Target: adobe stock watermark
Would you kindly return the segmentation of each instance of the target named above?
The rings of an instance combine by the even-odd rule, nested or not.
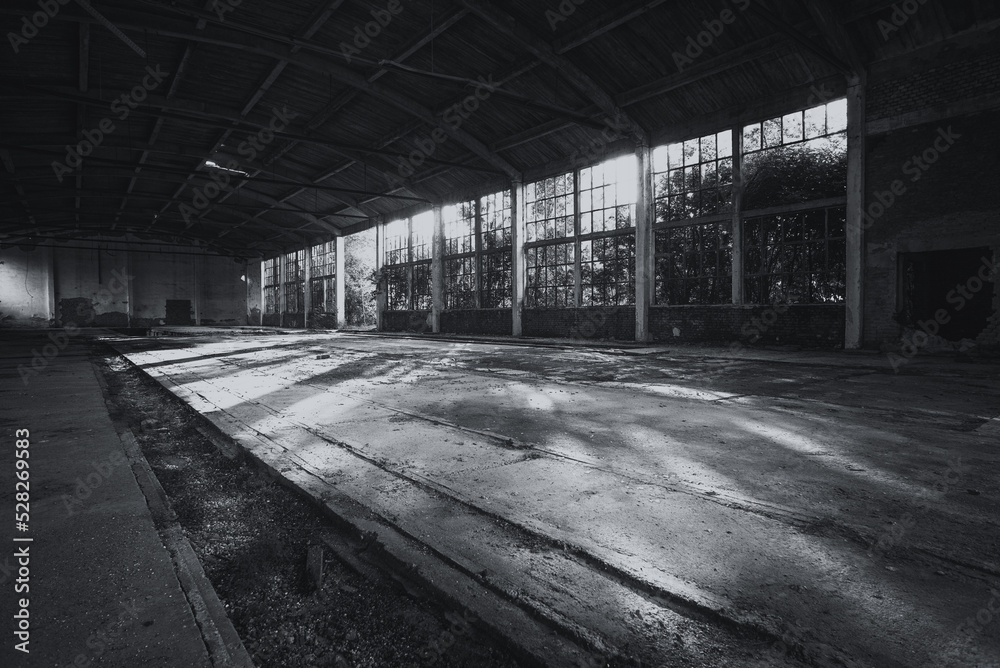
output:
[[[710,20],[703,20],[702,24],[706,29],[693,36],[688,36],[686,48],[683,52],[676,51],[672,54],[675,64],[680,72],[692,64],[705,53],[725,31],[726,27],[736,22],[738,15],[734,10],[727,7],[720,13],[718,18]],[[752,0],[732,0],[739,13],[745,12],[752,5]]]
[[[919,12],[923,5],[927,4],[928,0],[905,0],[904,2],[896,3],[891,6],[893,10],[888,20],[882,18],[877,22],[877,26],[882,36],[884,41],[888,41],[904,26]]]
[[[557,29],[559,24],[565,21],[576,12],[577,8],[587,2],[587,0],[561,0],[556,11],[551,9],[546,10],[545,17],[554,33]]]
[[[930,146],[918,155],[913,155],[901,168],[903,174],[910,177],[909,182],[918,183],[923,177],[962,137],[950,126],[946,129],[942,127],[937,129],[937,136]],[[910,187],[903,179],[895,179],[886,191],[876,191],[874,200],[866,209],[862,229],[867,230],[886,214],[899,200],[909,192]]]
[[[390,187],[395,188],[405,185],[404,181],[413,176],[420,167],[437,152],[438,148],[449,140],[450,136],[442,126],[433,130],[429,137],[418,139],[415,143],[417,147],[406,156],[398,156],[397,174],[387,173]],[[477,84],[473,92],[461,101],[446,109],[442,116],[442,121],[452,132],[457,132],[473,114],[477,112],[483,102],[487,101],[499,87],[492,74],[487,77],[479,76]]]
[[[249,175],[238,162],[234,158],[223,165],[211,165],[217,168],[209,173],[210,182],[199,188],[194,188],[190,205],[184,202],[178,207],[187,225],[193,224],[192,218],[197,216],[199,211],[203,211],[224,192],[230,191],[231,174]],[[246,158],[247,162],[253,162],[276,138],[276,133],[284,131],[292,119],[299,115],[284,105],[281,110],[272,107],[272,117],[267,127],[249,135],[237,147],[238,154]]]
[[[29,384],[30,379],[43,371],[68,346],[70,339],[79,335],[81,330],[74,320],[64,323],[63,328],[48,335],[49,343],[45,344],[40,351],[36,349],[32,349],[32,359],[30,365],[18,365],[18,372],[25,387]],[[113,297],[127,292],[129,280],[135,278],[116,269],[111,272],[112,278],[107,287],[102,287],[95,295],[98,302],[111,302]],[[78,306],[77,316],[82,315]]]
[[[389,0],[384,9],[371,9],[370,14],[374,20],[361,25],[356,25],[353,32],[354,39],[350,43],[341,41],[339,47],[348,64],[352,63],[352,57],[358,55],[371,44],[373,40],[379,37],[385,28],[389,26],[395,17],[403,12],[404,8],[400,0]]]
[[[421,653],[422,658],[426,661],[426,665],[435,665],[441,660],[449,649],[455,645],[457,639],[467,635],[471,630],[471,625],[476,621],[476,617],[467,611],[463,611],[462,616],[452,613],[446,613],[446,617],[450,623],[449,628],[441,632],[437,639],[430,641],[427,646]]]
[[[8,32],[7,37],[15,54],[19,53],[21,46],[29,43],[60,11],[62,6],[69,4],[70,0],[39,0],[37,4],[40,10],[29,16],[22,17],[21,29],[17,32]]]
[[[117,451],[105,460],[101,461],[91,461],[90,466],[93,470],[84,477],[79,477],[75,480],[76,484],[73,491],[73,495],[63,494],[61,498],[65,508],[67,518],[75,514],[77,509],[83,506],[96,490],[103,486],[114,474],[117,467],[128,466],[128,460],[123,452]]]
[[[921,489],[918,496],[919,500],[913,512],[907,512],[902,517],[883,532],[879,536],[869,547],[867,553],[869,557],[873,557],[876,552],[883,553],[893,547],[900,545],[908,532],[915,528],[917,521],[914,513],[923,513],[928,511],[932,503],[940,501],[956,487],[960,484],[969,468],[962,463],[962,459],[959,457],[952,461],[947,462],[947,468],[943,475],[943,482],[936,483],[933,491],[926,489]]]
[[[50,164],[57,179],[61,184],[64,176],[72,173],[82,165],[84,159],[102,144],[107,137],[116,131],[117,127],[113,121],[112,117],[124,122],[130,115],[171,73],[162,71],[158,64],[155,68],[151,66],[146,67],[147,74],[138,85],[116,98],[110,105],[111,116],[103,118],[93,129],[83,131],[83,140],[75,146],[67,145],[64,162],[54,161]]]
[[[782,315],[789,311],[790,305],[785,303],[771,306],[758,315],[754,316],[742,326],[741,331],[742,336],[749,339],[749,344],[753,344],[760,340],[763,334],[776,325]],[[730,354],[736,354],[742,352],[747,348],[747,344],[742,341],[735,341],[729,345]]]
[[[887,359],[894,372],[898,373],[900,367],[906,364],[936,340],[941,327],[951,322],[954,314],[962,311],[972,299],[982,291],[988,283],[995,283],[1000,272],[1000,262],[995,262],[986,257],[981,257],[982,263],[977,274],[958,284],[946,294],[946,301],[954,307],[950,310],[942,308],[936,311],[932,319],[917,322],[917,329],[908,337],[904,337],[900,353],[888,353]]]

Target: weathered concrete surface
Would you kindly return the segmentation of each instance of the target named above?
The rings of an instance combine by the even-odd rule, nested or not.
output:
[[[1000,386],[997,366],[960,364],[936,358],[916,359],[894,375],[883,356],[756,353],[735,357],[725,350],[669,349],[620,351],[413,340],[367,336],[328,335],[246,340],[195,339],[122,342],[128,357],[263,458],[313,473],[448,558],[495,577],[496,586],[609,651],[642,641],[654,652],[680,651],[664,645],[665,634],[686,640],[691,660],[712,656],[718,665],[762,665],[789,660],[774,644],[754,653],[726,632],[727,624],[766,630],[803,649],[808,662],[888,666],[990,666],[1000,660],[1000,608],[1000,534],[997,530]]]
[[[125,455],[123,445],[106,410],[103,394],[90,359],[90,344],[85,333],[68,339],[59,354],[50,358],[46,366],[23,382],[17,366],[31,366],[34,350],[41,352],[49,341],[45,332],[0,332],[0,420],[3,454],[0,458],[4,482],[0,497],[6,518],[2,535],[5,545],[0,556],[0,582],[4,632],[0,666],[32,666],[98,665],[118,668],[190,666],[210,666],[209,657],[190,606]],[[15,435],[20,428],[30,430],[29,532],[14,531]],[[30,655],[14,651],[13,620],[15,601],[23,597],[30,601]],[[15,594],[16,568],[14,536],[31,536],[29,590]]]

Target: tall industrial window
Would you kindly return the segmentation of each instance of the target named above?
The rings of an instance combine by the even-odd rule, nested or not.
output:
[[[409,270],[407,265],[410,261],[410,220],[405,218],[389,222],[386,226],[384,234],[384,264],[383,273],[386,283],[387,295],[386,306],[388,310],[409,310]]]
[[[654,190],[656,221],[654,234],[655,258],[655,303],[663,305],[726,304],[732,302],[732,243],[731,224],[733,201],[734,148],[732,131],[727,130],[656,148],[653,152]]]
[[[527,285],[525,297],[526,304],[531,308],[575,307],[575,243],[563,243],[537,246],[525,249],[527,277]]]
[[[530,184],[525,188],[526,230],[526,245],[525,251],[527,280],[525,302],[529,308],[575,307],[575,289],[576,261],[575,242],[541,244],[535,243],[575,237],[575,173],[568,173]]]
[[[311,308],[314,313],[336,313],[336,252],[337,242],[331,241],[326,243],[314,246],[310,250],[310,258]]]
[[[482,197],[479,201],[481,232],[480,283],[480,308],[512,308],[512,227],[511,194],[509,189]]]
[[[839,100],[809,109],[745,126],[743,130],[743,210],[748,211],[842,196],[846,196],[847,166],[847,100]]]
[[[610,306],[634,304],[635,296],[635,221],[637,196],[638,166],[635,156],[628,155],[580,170],[580,239],[581,301],[582,306]]]
[[[304,311],[304,268],[305,252],[300,250],[286,255],[285,260],[284,292],[285,300],[285,313],[299,313]]]
[[[745,300],[749,303],[763,304],[768,303],[811,304],[824,303],[841,303],[845,302],[846,252],[845,221],[846,210],[842,206],[787,214],[771,215],[745,220],[744,227]]]
[[[409,254],[409,219],[403,219],[390,222],[386,226],[384,237],[385,241],[385,247],[383,256],[385,265],[394,265],[407,263],[410,261]]]
[[[443,208],[443,219],[445,230],[445,259],[444,257],[446,304],[447,309],[476,309],[476,202],[472,200]]]
[[[653,153],[653,163],[657,222],[662,223],[700,218],[732,212],[733,194],[733,136],[730,130],[656,148]]]
[[[431,261],[433,245],[434,222],[433,213],[429,211],[406,219],[391,222],[386,226],[384,262],[383,273],[387,282],[387,310],[429,310],[431,306]]]
[[[573,173],[568,173],[559,176],[541,180],[526,187],[526,217],[525,222],[527,243],[571,237],[575,234],[575,178]]]
[[[278,314],[280,310],[280,258],[274,258],[263,262],[263,268],[264,313],[269,314]]]
[[[655,289],[656,303],[664,305],[723,304],[732,302],[732,240],[729,223],[712,223],[667,228],[656,232],[656,262]]]

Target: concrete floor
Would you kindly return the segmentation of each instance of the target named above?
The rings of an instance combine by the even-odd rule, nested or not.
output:
[[[30,640],[27,653],[14,650],[13,622],[5,621],[0,666],[105,666],[118,668],[188,666],[195,668],[213,664],[171,557],[154,524],[146,498],[133,473],[124,445],[107,411],[101,386],[90,358],[94,331],[59,340],[61,350],[36,367],[37,373],[21,374],[18,369],[31,369],[35,351],[42,353],[51,342],[46,332],[0,332],[0,423],[3,434],[2,474],[4,483],[0,498],[9,522],[4,523],[5,548],[0,559],[0,579],[3,619],[13,620],[15,601],[29,600]],[[27,533],[14,531],[15,478],[14,435],[20,429],[29,430],[29,520]],[[25,578],[13,554],[24,545],[30,550],[29,573]],[[13,538],[31,537],[31,543],[13,543]],[[28,586],[15,595],[15,583]]]
[[[685,650],[705,657],[748,630],[783,638],[730,665],[766,665],[993,666],[1000,664],[1000,448],[1000,365],[918,357],[894,374],[885,357],[877,354],[749,352],[691,348],[627,349],[448,341],[346,334],[122,340],[115,344],[131,360],[288,478],[352,497],[389,524],[610,656],[635,643],[657,652]]]

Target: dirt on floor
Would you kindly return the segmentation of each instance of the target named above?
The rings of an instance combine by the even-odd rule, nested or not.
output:
[[[347,535],[312,505],[272,480],[247,460],[226,458],[198,428],[202,418],[120,357],[108,354],[98,361],[108,384],[111,417],[132,429],[143,452],[167,494],[185,532],[256,665],[264,667],[347,667],[426,666],[494,668],[527,665],[476,629],[476,621],[399,578],[390,578],[382,571],[364,568],[365,577],[341,560],[327,542],[361,556],[365,543]],[[323,588],[314,590],[306,573],[307,552],[314,544],[325,547]]]

